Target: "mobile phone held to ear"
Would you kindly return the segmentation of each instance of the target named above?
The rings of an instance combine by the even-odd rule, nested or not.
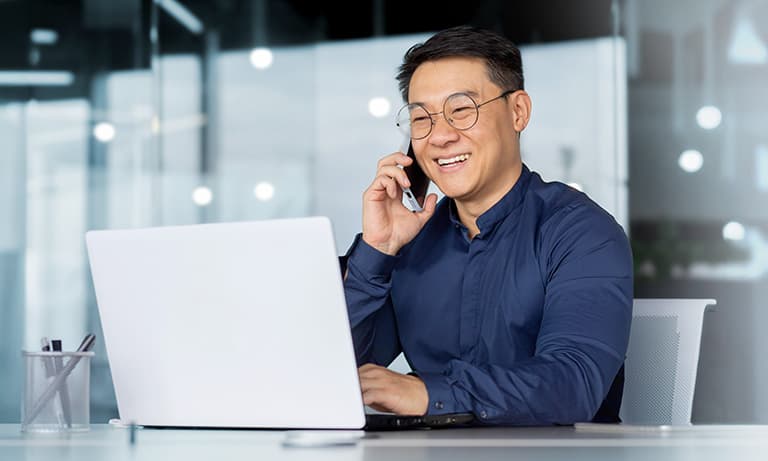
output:
[[[407,138],[407,153],[404,142],[403,151],[414,160],[410,166],[403,167],[411,184],[410,188],[403,188],[404,195],[410,206],[413,211],[422,211],[429,184],[429,180],[417,162],[415,156],[410,138]]]

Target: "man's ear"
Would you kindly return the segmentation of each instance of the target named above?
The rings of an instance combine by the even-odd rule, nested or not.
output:
[[[511,99],[512,109],[514,113],[514,117],[513,126],[515,131],[519,133],[525,129],[530,119],[532,105],[531,100],[527,92],[523,90],[519,90],[511,95]]]

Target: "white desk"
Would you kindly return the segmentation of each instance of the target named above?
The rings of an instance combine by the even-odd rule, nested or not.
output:
[[[618,431],[592,427],[520,428],[488,428],[373,433],[351,446],[312,448],[288,448],[283,446],[286,434],[280,431],[244,430],[175,430],[137,429],[135,445],[129,444],[129,429],[94,424],[90,432],[62,436],[21,433],[18,424],[0,425],[0,460],[82,460],[147,460],[156,461],[179,460],[247,460],[251,461],[274,460],[364,461],[405,460],[473,461],[494,460],[564,460],[572,461],[625,460],[661,461],[674,460],[706,461],[711,460],[768,460],[768,426],[703,426],[665,431],[638,429]]]

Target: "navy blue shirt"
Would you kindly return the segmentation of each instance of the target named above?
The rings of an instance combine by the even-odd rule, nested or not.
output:
[[[617,420],[623,382],[623,364],[628,342],[632,308],[632,255],[626,234],[614,218],[585,195],[561,183],[544,181],[525,166],[513,189],[476,220],[480,233],[470,240],[451,199],[445,197],[420,233],[395,256],[380,253],[358,237],[348,253],[345,291],[358,362],[387,366],[402,351],[415,373],[424,381],[429,395],[428,414],[470,411],[487,424],[567,424],[594,419],[602,405],[612,409],[608,420]],[[608,390],[621,370],[618,392]]]

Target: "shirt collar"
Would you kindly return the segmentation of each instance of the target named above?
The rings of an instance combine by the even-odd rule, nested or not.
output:
[[[522,202],[530,179],[531,173],[527,166],[523,163],[521,173],[515,184],[500,200],[484,213],[478,217],[477,222],[480,232],[480,236],[489,232],[500,222],[518,208]],[[449,217],[452,223],[456,225],[461,229],[466,230],[464,224],[459,220],[458,213],[456,209],[455,201],[451,199],[449,205]]]

